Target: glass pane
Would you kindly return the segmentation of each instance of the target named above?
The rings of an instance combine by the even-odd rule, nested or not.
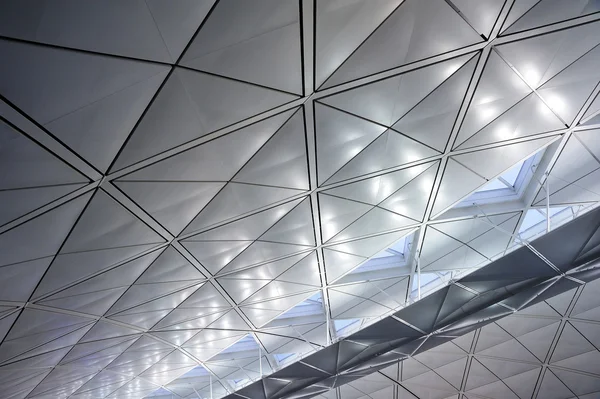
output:
[[[494,190],[503,189],[507,188],[506,184],[497,179],[493,179],[485,185],[475,192],[485,192]]]
[[[524,161],[521,161],[506,172],[500,176],[505,180],[512,186],[514,186],[518,176],[523,166]]]
[[[545,221],[545,216],[543,215],[535,209],[530,209],[532,210],[527,211],[519,232],[523,232],[527,230],[541,222]]]

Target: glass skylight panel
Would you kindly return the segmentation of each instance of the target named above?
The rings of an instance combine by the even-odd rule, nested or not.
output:
[[[400,253],[404,254],[407,240],[407,237],[404,237],[402,238],[390,247],[390,249],[398,253]]]
[[[319,292],[308,299],[295,306],[286,312],[278,316],[274,321],[278,320],[294,318],[294,317],[309,316],[311,315],[322,314],[323,310],[321,293]]]
[[[509,188],[506,184],[499,179],[494,179],[482,187],[478,190],[475,192],[482,192],[491,191]]]
[[[424,273],[422,272],[420,276],[420,283],[422,291],[426,286],[430,285],[435,285],[434,283],[441,280],[440,275],[436,273]],[[419,284],[419,280],[416,275],[413,280],[412,289],[412,293],[418,292]]]
[[[341,319],[334,320],[334,325],[336,332],[337,339],[345,337],[359,330],[365,326],[371,324],[371,322],[379,318],[370,318]]]
[[[546,149],[542,149],[527,159],[516,164],[499,176],[478,189],[466,199],[462,201],[455,207],[461,207],[472,206],[475,202],[479,205],[490,203],[495,203],[518,199],[531,180],[535,166],[541,159]]]
[[[504,189],[508,188],[513,189],[515,185],[520,174],[523,170],[524,162],[526,161],[521,161],[515,165],[507,171],[497,178],[492,180],[488,183],[475,192],[483,192]]]
[[[231,353],[252,350],[258,350],[258,345],[252,335],[249,334],[231,346],[220,352],[219,356]]]
[[[520,228],[519,233],[522,233],[544,221],[545,221],[545,216],[540,212],[536,209],[532,209],[527,212],[523,221]]]
[[[273,356],[280,365],[284,364],[290,362],[288,361],[296,356],[296,354],[294,353],[284,353],[280,354],[274,354]]]
[[[500,177],[511,186],[514,186],[516,182],[518,177],[521,172],[525,161],[521,161],[515,165],[510,169],[507,172],[503,173]]]
[[[409,236],[405,236],[388,248],[381,251],[349,274],[356,274],[402,266],[406,265],[406,260],[403,253],[406,252],[407,243]],[[390,260],[387,263],[386,260]]]

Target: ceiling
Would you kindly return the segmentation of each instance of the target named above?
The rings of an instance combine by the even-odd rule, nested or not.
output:
[[[121,1],[10,1],[0,3],[0,280],[0,398],[142,398],[149,395],[197,398],[187,381],[208,381],[216,398],[224,395],[411,303],[455,278],[486,264],[546,231],[546,213],[552,228],[597,205],[600,200],[600,1],[401,0]],[[466,392],[493,382],[453,387],[465,398],[491,395],[489,391]],[[544,363],[544,375],[554,375],[571,390],[576,389]]]
[[[447,343],[441,345],[317,397],[331,399],[413,399],[417,398],[472,399],[538,398],[565,399],[577,398],[586,399],[597,398],[600,392],[600,326],[598,317],[600,308],[600,284],[597,280],[584,286],[570,290]]]

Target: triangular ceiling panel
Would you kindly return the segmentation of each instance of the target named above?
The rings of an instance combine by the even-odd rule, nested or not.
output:
[[[0,225],[4,224],[57,199],[85,185],[89,181],[85,177],[31,140],[0,120],[0,140],[2,144],[0,155],[0,169],[11,172],[2,174],[0,181],[0,201],[4,204],[0,212]]]
[[[172,61],[177,61],[193,35],[209,12],[214,3],[213,0],[202,2],[178,2],[174,4],[164,2],[163,0],[147,0],[146,4],[150,12],[166,46]]]
[[[11,1],[3,14],[1,35],[31,41],[46,43],[58,46],[164,62],[175,61],[194,32],[210,8],[210,1],[202,4],[185,3],[172,7],[164,7],[164,3],[158,0],[149,0],[147,4],[135,2],[124,6],[118,3],[110,4],[91,4],[85,6],[78,2],[68,2],[55,4],[50,1],[41,1],[41,11],[33,7],[27,7],[19,1]],[[65,15],[75,16],[65,19]]]
[[[0,234],[0,265],[8,265],[55,255],[92,195],[88,193],[48,211],[34,219],[30,220]],[[43,227],[49,224],[54,228],[50,231]]]
[[[326,242],[363,215],[374,207],[368,204],[336,197],[324,194],[318,194],[321,219],[322,240]]]
[[[328,242],[332,243],[352,239],[356,239],[368,235],[384,233],[389,231],[401,229],[409,227],[416,227],[418,222],[403,216],[382,209],[375,206],[368,212],[339,233]]]
[[[333,183],[396,167],[419,161],[436,156],[438,152],[399,133],[393,130],[389,129],[376,139],[355,156],[329,179],[327,183]]]
[[[421,68],[393,77],[364,85],[323,98],[320,101],[333,107],[344,110],[350,113],[386,126],[391,127],[398,121],[426,98],[443,86],[455,72],[465,65],[471,57],[463,56]]]
[[[60,339],[64,336],[63,346],[68,346],[73,338],[68,336],[71,332],[79,331],[84,327],[90,327],[93,321],[87,318],[43,311],[30,309],[25,311],[7,334],[1,347],[2,349],[0,358],[0,362],[4,362],[56,340],[56,344],[60,344]],[[74,344],[80,337],[71,343]],[[81,335],[85,334],[86,330]]]
[[[170,282],[150,284],[136,284],[130,287],[126,293],[111,307],[107,314],[111,317],[117,313],[124,314],[133,313],[156,310],[162,310],[175,308],[202,285],[192,281],[182,282]]]
[[[466,141],[491,122],[516,104],[525,97],[532,92],[531,88],[520,78],[500,56],[496,51],[491,51],[486,62],[486,67],[481,76],[474,94],[470,101],[469,107],[460,128],[454,147],[460,147]]]
[[[231,219],[238,217],[290,198],[299,196],[307,191],[302,190],[237,183],[229,183],[220,191],[187,227],[185,231],[192,231],[210,227],[216,224],[228,221]]]
[[[73,282],[100,271],[152,248],[165,240],[104,192],[99,190],[95,194],[76,224],[68,238],[61,248],[61,253],[55,259],[50,269],[38,287],[36,295],[42,295],[65,285],[65,282]],[[73,266],[79,263],[79,267]]]
[[[1,41],[0,50],[10,52],[13,56],[3,64],[1,88],[6,98],[32,116],[76,152],[90,161],[97,168],[105,172],[169,71],[166,66],[111,57],[38,46],[16,42]]]
[[[436,199],[433,210],[435,216],[441,211],[465,197],[481,185],[505,171],[520,160],[525,159],[551,142],[556,137],[547,137],[539,139],[512,144],[479,151],[471,152],[453,156],[448,162]],[[461,186],[459,191],[456,186]],[[463,192],[462,196],[457,194]]]
[[[389,312],[400,307],[404,303],[407,293],[408,279],[405,277],[361,283],[331,288],[329,294],[332,317],[341,319],[350,318],[377,317],[377,315]]]
[[[315,102],[315,127],[319,184],[326,182],[335,173],[350,161],[385,131],[386,127],[368,121],[337,109]]]
[[[572,184],[576,184],[582,178],[599,169],[600,164],[595,153],[589,152],[595,147],[588,145],[595,142],[596,131],[586,131],[578,132],[570,137],[553,167],[548,176],[551,196],[557,194],[564,188]],[[541,188],[533,203],[539,204],[541,201],[545,201],[545,193]]]
[[[293,209],[278,221],[267,231],[258,239],[260,240],[292,244],[306,245],[315,246],[315,240],[314,229],[312,219],[312,210],[309,198],[306,198]]]
[[[255,241],[246,249],[224,267],[219,273],[222,274],[273,261],[289,256],[309,251],[313,248],[309,246],[290,244],[275,243],[263,241]]]
[[[437,170],[436,165],[425,164],[353,183],[324,191],[319,196],[323,237],[324,241],[334,240],[338,241],[410,226],[415,224],[422,220],[431,192],[435,176]]]
[[[259,184],[299,189],[309,189],[308,174],[308,166],[303,115],[302,108],[293,115],[277,132],[244,166],[232,180],[240,183]]]
[[[543,375],[543,379],[542,379],[538,393],[538,397],[543,398],[569,398],[573,397],[573,393],[558,379],[550,369],[547,369]]]
[[[392,13],[331,76],[325,83],[324,87],[329,87],[426,58],[480,42],[482,39],[477,32],[444,1],[433,1],[425,3],[415,0],[410,0],[405,2]],[[436,40],[441,36],[446,40],[442,43]]]
[[[351,2],[340,0],[319,1],[315,5],[316,18],[315,75],[315,87],[319,87],[342,63],[403,1],[397,0],[362,0]]]
[[[151,250],[157,245],[153,244],[148,244],[129,247],[60,254],[55,257],[50,268],[40,283],[35,292],[35,297],[38,298],[54,292],[55,290],[65,288],[72,284],[112,269],[112,268],[137,257],[144,252]],[[148,264],[159,254],[155,251],[146,254],[138,261]],[[80,265],[76,268],[74,265]]]
[[[152,264],[140,277],[136,282],[140,284],[148,284],[164,282],[179,281],[186,281],[203,279],[204,277],[198,270],[173,247],[169,246]]]
[[[252,241],[257,239],[285,215],[297,206],[302,200],[294,200],[251,215],[195,235],[182,242],[203,241]]]
[[[567,127],[539,97],[534,94],[530,94],[492,121],[463,143],[459,148],[469,148],[487,144],[503,142],[512,139],[533,136],[540,134],[561,130]]]
[[[570,67],[578,64],[586,58],[585,54],[592,54],[591,50],[599,44],[598,35],[600,24],[592,23],[573,27],[572,29],[562,30],[543,35],[534,36],[529,39],[517,41],[499,46],[497,49],[506,61],[515,68],[530,86],[534,88],[540,87],[562,71],[569,71]]]
[[[504,2],[493,0],[453,0],[453,3],[466,19],[479,33],[485,37],[489,37],[492,29],[497,21]]]
[[[283,297],[274,298],[270,300],[244,306],[241,307],[242,311],[247,315],[253,324],[260,327],[264,325],[274,318],[288,310],[309,297],[315,294],[315,290],[307,292]]]
[[[397,130],[418,141],[442,153],[448,142],[460,108],[464,101],[464,96],[473,74],[478,58],[474,57],[455,72],[445,81],[393,125],[393,129]]]
[[[10,399],[157,397],[179,396],[318,397],[322,399],[476,399],[593,399],[598,392],[600,308],[593,264],[562,277],[568,263],[587,263],[600,253],[595,213],[587,213],[600,199],[600,143],[597,126],[600,51],[598,6],[591,1],[519,0],[318,0],[261,0],[248,5],[244,0],[96,2],[85,7],[75,1],[21,3],[11,0],[0,3],[0,93],[0,386]],[[551,230],[580,214],[588,223],[572,223],[571,250],[544,246],[552,237],[532,241],[544,233],[544,178],[550,186]],[[514,234],[522,234],[543,257],[521,246]]]
[[[369,258],[384,249],[390,246],[404,236],[411,232],[404,230],[356,240],[338,244],[331,245],[324,248],[324,260],[327,277],[328,282],[333,282],[354,269]]]
[[[191,70],[178,68],[170,76],[135,130],[114,165],[114,169],[120,169],[212,132],[289,102],[297,97],[293,95],[220,77]],[[165,135],[165,130],[171,134]],[[205,93],[212,93],[207,97]]]
[[[139,181],[117,181],[115,184],[165,227],[173,234],[178,234],[206,205],[225,185],[225,182],[183,182],[161,181],[157,182]]]
[[[543,26],[554,23],[600,11],[600,7],[595,2],[583,1],[578,1],[568,4],[559,1],[545,0],[540,1],[530,0],[523,0],[516,3],[508,16],[503,33],[508,34]]]
[[[62,253],[86,251],[157,243],[161,243],[165,240],[102,190],[98,190],[86,208],[62,249]]]
[[[323,249],[325,267],[326,269],[328,282],[332,282],[340,278],[354,269],[367,260],[367,258],[326,248]]]
[[[125,176],[120,180],[145,181],[229,181],[238,171],[282,126],[294,114],[293,110],[275,115],[215,139],[199,145],[155,163]]]
[[[53,257],[48,257],[0,267],[0,300],[7,301],[28,301],[34,289],[37,285],[50,264]]]
[[[600,378],[564,370],[552,368],[552,370],[557,377],[573,392],[581,398],[588,398],[587,394],[590,394],[589,399],[600,392]]]
[[[591,119],[593,120],[595,115],[596,116],[597,116],[599,111],[600,111],[600,96],[597,95],[586,111],[582,118],[582,121],[586,121]]]
[[[403,188],[414,179],[430,168],[431,164],[421,165],[374,177],[347,184],[331,189],[323,190],[323,193],[337,197],[376,206],[383,202],[388,198],[399,190]]]
[[[487,181],[482,177],[464,166],[452,158],[449,158],[445,168],[441,183],[435,198],[432,215],[438,215],[452,205],[458,202],[480,186],[484,185]]]
[[[253,241],[188,241],[183,244],[186,249],[212,274],[216,274],[224,267],[228,264],[242,252],[251,245]]]
[[[299,4],[293,0],[280,1],[276,0],[266,1],[255,4],[227,0],[219,2],[190,45],[182,59],[182,64],[189,67],[297,94],[302,94],[302,72],[300,39],[297,33],[300,29],[299,18]]]

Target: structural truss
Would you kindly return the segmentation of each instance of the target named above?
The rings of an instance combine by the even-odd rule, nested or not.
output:
[[[594,0],[239,0],[3,0],[0,9],[0,398],[220,398],[254,386],[263,377],[280,373],[330,349],[393,314],[425,305],[486,265],[529,251],[529,242],[577,216],[590,217],[600,199],[600,2]],[[591,283],[551,299],[413,357],[348,384],[308,385],[327,398],[363,399],[592,398],[599,391],[597,361],[598,314],[588,309],[599,284]],[[535,330],[549,334],[548,353],[529,346],[521,337]],[[559,337],[590,343],[561,354]],[[440,369],[453,362],[469,365],[452,375]],[[518,330],[519,317],[532,317],[531,331]],[[495,347],[513,341],[526,347],[533,358],[513,347]],[[520,272],[507,265],[507,282]],[[520,381],[536,374],[536,382],[530,387]],[[438,385],[420,389],[425,380]]]

